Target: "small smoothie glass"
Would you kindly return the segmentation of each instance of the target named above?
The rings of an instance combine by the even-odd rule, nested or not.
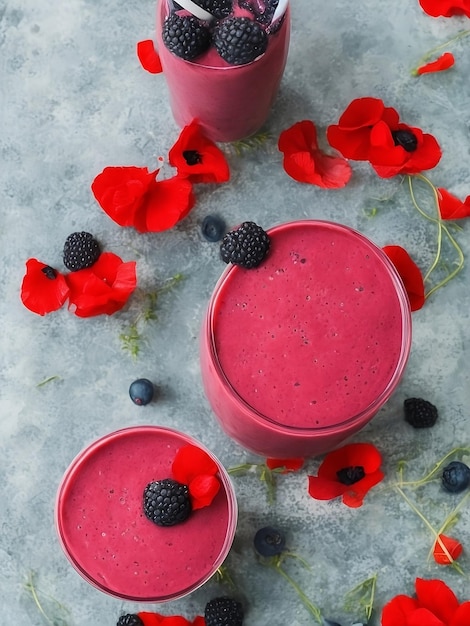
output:
[[[67,469],[58,491],[55,513],[56,526],[61,545],[70,562],[82,577],[98,589],[118,598],[144,602],[162,602],[179,598],[193,591],[205,583],[222,564],[231,547],[237,525],[237,504],[230,478],[218,460],[198,442],[181,432],[156,426],[136,426],[117,431],[98,439],[79,454]],[[193,511],[187,520],[170,527],[159,527],[147,518],[143,511],[143,492],[149,482],[171,477],[171,466],[177,450],[186,445],[193,445],[205,451],[218,466],[217,476],[221,484],[219,491],[210,505]]]
[[[290,37],[290,10],[289,5],[279,21],[279,28],[268,35],[268,42],[266,51],[252,62],[241,65],[231,65],[221,58],[212,44],[205,53],[191,60],[184,60],[168,50],[162,40],[162,24],[171,11],[172,0],[158,0],[157,11],[157,47],[169,91],[170,103],[174,119],[181,128],[197,119],[206,136],[216,142],[229,142],[243,139],[257,132],[266,121],[277,94],[286,63]],[[233,0],[233,9],[236,16],[254,16],[248,11],[240,7],[237,0]]]
[[[282,458],[315,456],[332,450],[367,424],[385,403],[398,385],[409,355],[411,340],[411,317],[408,297],[398,274],[382,250],[357,231],[342,225],[324,221],[305,220],[283,224],[268,231],[272,243],[266,259],[254,270],[231,265],[225,269],[210,299],[201,334],[201,372],[206,395],[217,418],[227,434],[246,449],[265,457]]]

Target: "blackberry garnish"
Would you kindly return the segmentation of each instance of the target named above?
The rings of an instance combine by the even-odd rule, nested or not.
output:
[[[418,142],[416,136],[411,131],[405,129],[392,131],[392,135],[395,145],[403,147],[404,150],[408,152],[414,152],[417,148]]]
[[[280,554],[284,551],[286,542],[284,534],[278,529],[271,527],[264,527],[257,531],[254,538],[254,546],[259,555],[265,557],[272,557]]]
[[[247,17],[231,17],[220,22],[216,27],[214,31],[213,38],[214,46],[221,57],[226,61],[232,65],[240,65],[250,63],[265,52],[268,44],[268,37],[264,29],[256,22]]]
[[[261,3],[255,0],[238,0],[239,6],[251,12],[256,17],[256,21],[261,24],[266,25],[270,24],[276,8],[279,3],[279,0],[268,0],[263,3]]]
[[[196,4],[218,19],[222,19],[229,16],[231,14],[233,6],[232,0],[193,0]],[[175,10],[181,10],[182,8],[179,4],[175,2]]]
[[[243,613],[243,608],[240,602],[229,597],[219,597],[209,601],[206,605],[204,615],[206,626],[242,626],[244,614]]]
[[[435,423],[438,417],[438,412],[436,407],[428,401],[421,398],[409,398],[404,401],[405,420],[415,428],[421,428],[432,427]]]
[[[194,16],[180,16],[176,14],[171,14],[165,19],[162,30],[162,38],[165,45],[172,53],[186,60],[193,59],[205,51],[210,46],[210,33],[208,28],[204,25]]]
[[[470,484],[470,468],[465,463],[458,461],[453,461],[444,468],[442,476],[442,485],[447,492],[455,493],[459,493],[465,490]]]
[[[144,511],[147,518],[159,526],[172,526],[186,520],[190,514],[192,509],[187,485],[178,482],[170,478],[152,482],[147,485],[144,491]]]
[[[267,255],[270,245],[270,240],[268,234],[259,226],[255,222],[247,221],[242,223],[240,227],[226,234],[222,240],[220,249],[222,260],[226,263],[230,262],[244,267],[248,269],[257,267]]]
[[[92,266],[98,259],[101,253],[100,245],[93,235],[87,232],[82,231],[73,233],[68,236],[65,242],[63,252],[63,261],[65,266],[71,271],[78,271]]]
[[[120,617],[117,623],[117,626],[144,626],[143,622],[137,614],[125,614]]]

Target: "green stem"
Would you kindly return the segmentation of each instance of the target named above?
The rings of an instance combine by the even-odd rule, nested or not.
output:
[[[463,453],[470,453],[470,448],[464,447],[458,447],[453,449],[449,452],[439,461],[436,464],[423,478],[415,481],[402,481],[403,472],[402,467],[399,468],[399,472],[400,478],[399,485],[400,487],[407,486],[411,486],[418,487],[432,480],[437,473],[447,461],[451,457],[458,454]]]
[[[314,604],[313,604],[299,586],[281,566],[281,561],[279,560],[274,567],[285,579],[293,588],[296,592],[303,603],[312,615],[318,622],[320,625],[323,623],[320,609]]]
[[[470,30],[461,31],[449,40],[437,46],[430,50],[424,55],[420,58],[417,65],[415,69],[412,70],[412,74],[415,75],[417,74],[417,69],[427,62],[437,53],[446,48],[450,45],[467,36],[470,35]]]

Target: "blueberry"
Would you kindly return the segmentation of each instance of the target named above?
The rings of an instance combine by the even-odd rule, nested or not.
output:
[[[270,557],[278,555],[282,553],[285,547],[285,538],[283,533],[277,529],[272,527],[264,527],[257,531],[254,538],[254,546],[256,551],[263,557]]]
[[[223,237],[225,233],[226,229],[226,225],[224,220],[220,217],[216,215],[207,215],[203,220],[201,227],[201,231],[203,236],[207,241],[211,242],[215,242],[220,241]]]
[[[459,493],[466,489],[470,484],[470,468],[465,463],[458,461],[453,461],[444,468],[442,476],[442,485],[447,492],[455,493]]]
[[[149,404],[152,400],[154,395],[154,386],[152,382],[145,378],[135,380],[130,386],[129,389],[129,393],[130,397],[135,404],[140,406]]]

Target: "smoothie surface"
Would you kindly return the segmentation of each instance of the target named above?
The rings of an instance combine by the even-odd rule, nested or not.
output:
[[[402,350],[403,314],[396,286],[396,277],[382,253],[365,238],[339,225],[317,222],[298,222],[269,231],[272,246],[267,257],[257,269],[231,268],[224,281],[214,308],[214,334],[215,350],[221,367],[231,385],[242,399],[261,414],[276,423],[297,428],[318,428],[339,425],[366,410],[387,387],[395,372]]]
[[[153,427],[141,427],[134,429],[126,429],[92,444],[71,466],[60,489],[56,510],[59,533],[65,550],[76,567],[91,583],[112,594],[136,600],[166,600],[179,596],[205,581],[226,548],[230,521],[229,503],[222,479],[220,490],[210,506],[194,511],[186,521],[171,527],[159,527],[145,517],[142,504],[144,487],[151,481],[171,477],[171,465],[178,448],[193,442],[182,438],[172,431]]]

